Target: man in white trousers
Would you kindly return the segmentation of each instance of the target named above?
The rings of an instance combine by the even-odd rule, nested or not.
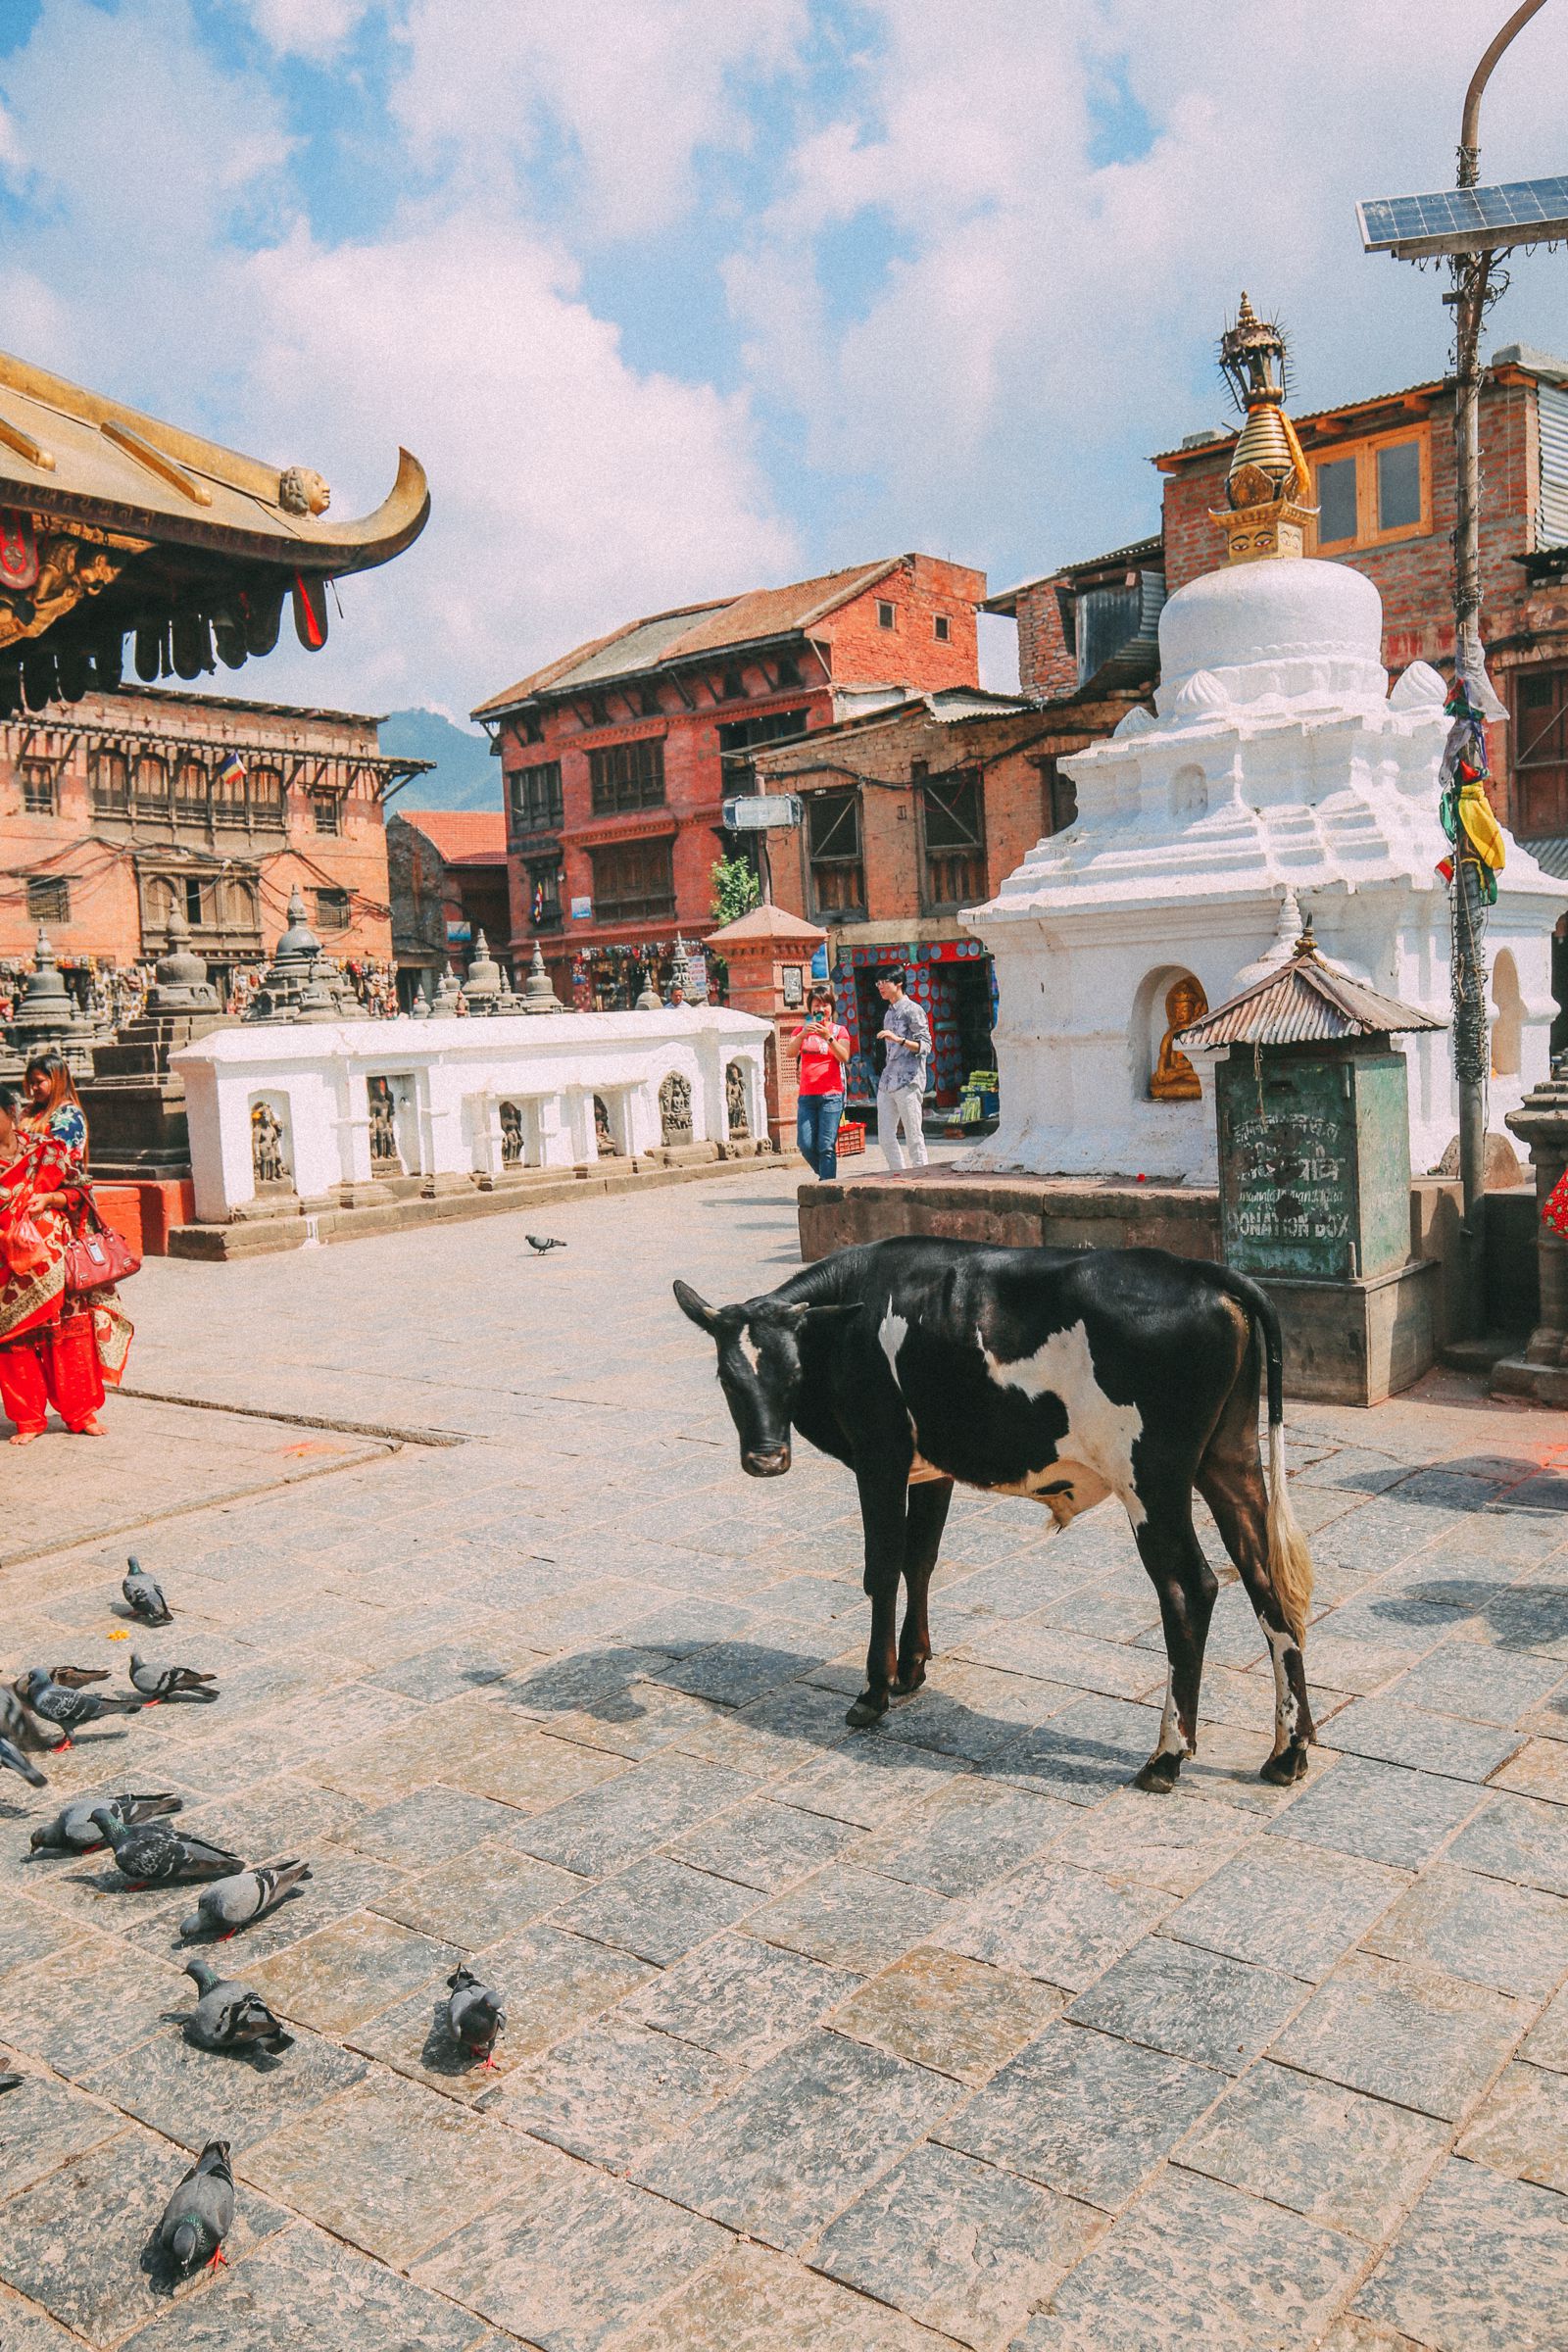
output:
[[[903,972],[891,971],[878,975],[876,985],[886,1009],[878,1037],[888,1048],[877,1091],[878,1134],[890,1171],[898,1172],[907,1165],[922,1166],[928,1163],[923,1128],[922,1102],[931,1043],[930,1027],[923,1009],[906,994]],[[898,1131],[902,1122],[905,1142],[901,1148]]]

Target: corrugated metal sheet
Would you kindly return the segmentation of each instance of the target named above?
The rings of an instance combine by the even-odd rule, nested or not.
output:
[[[1544,545],[1568,544],[1568,390],[1541,381],[1537,386],[1541,470],[1540,539]]]
[[[1447,1023],[1333,971],[1312,951],[1299,955],[1187,1029],[1174,1042],[1182,1051],[1204,1050],[1237,1044],[1279,1045],[1339,1040],[1350,1037],[1443,1029]]]
[[[1535,858],[1544,872],[1556,879],[1568,882],[1568,837],[1556,837],[1524,842],[1520,845]]]

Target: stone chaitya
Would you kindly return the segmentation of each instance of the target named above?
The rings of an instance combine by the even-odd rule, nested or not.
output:
[[[1311,517],[1309,476],[1283,405],[1281,337],[1245,305],[1223,347],[1247,414],[1219,516],[1231,561],[1181,587],[1160,613],[1157,709],[1130,710],[1112,737],[1063,761],[1077,788],[1079,818],[1066,830],[1039,842],[991,902],[963,917],[995,956],[1000,998],[1001,1127],[962,1162],[968,1170],[1215,1181],[1215,1127],[1208,1087],[1177,1069],[1177,1016],[1190,1003],[1221,1004],[1275,936],[1290,893],[1328,956],[1375,990],[1446,1020],[1450,1000],[1450,906],[1440,865],[1450,850],[1439,819],[1439,768],[1449,727],[1440,674],[1417,662],[1390,688],[1382,658],[1382,600],[1363,573],[1299,552]],[[1488,937],[1496,1030],[1490,1122],[1495,1127],[1546,1071],[1552,1004],[1549,958],[1562,889],[1511,842]],[[1412,1166],[1435,1169],[1458,1127],[1446,1035],[1431,1030],[1405,1038]]]

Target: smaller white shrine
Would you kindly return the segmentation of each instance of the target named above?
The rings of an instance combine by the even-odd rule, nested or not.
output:
[[[679,1007],[616,1013],[302,1022],[238,1026],[208,1035],[172,1057],[185,1088],[197,1219],[217,1223],[251,1214],[282,1195],[325,1203],[388,1181],[415,1180],[416,1189],[458,1191],[548,1170],[565,1174],[691,1147],[725,1148],[767,1136],[764,1080],[769,1022],[728,1007]]]
[[[1246,984],[1266,956],[1285,961],[1307,915],[1324,954],[1376,990],[1447,1020],[1450,1004],[1450,906],[1440,865],[1450,850],[1439,818],[1439,769],[1448,730],[1443,679],[1424,662],[1409,666],[1391,690],[1382,662],[1382,599],[1363,573],[1299,554],[1310,478],[1282,403],[1277,331],[1253,318],[1243,297],[1243,315],[1225,340],[1245,385],[1248,416],[1228,476],[1230,564],[1190,581],[1162,610],[1156,712],[1131,710],[1111,738],[1063,762],[1077,785],[1079,817],[1067,831],[1040,841],[992,901],[963,916],[996,960],[1002,1120],[998,1133],[964,1158],[965,1168],[1215,1181],[1217,1134],[1209,1080],[1172,1047],[1174,1034]],[[1494,1016],[1490,1129],[1546,1075],[1551,1019],[1550,941],[1566,893],[1512,841],[1485,940]],[[1457,1102],[1446,1031],[1406,1038],[1412,1168],[1433,1170],[1457,1132]]]

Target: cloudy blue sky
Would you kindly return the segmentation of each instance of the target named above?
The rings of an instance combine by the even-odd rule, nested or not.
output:
[[[1150,453],[1225,415],[1211,355],[1242,284],[1292,328],[1298,402],[1313,406],[1438,372],[1447,330],[1433,277],[1359,255],[1353,199],[1446,181],[1465,78],[1504,0],[0,0],[0,307],[10,349],[251,451],[325,472],[341,513],[376,504],[404,441],[428,466],[435,516],[416,551],[343,592],[346,616],[322,657],[278,656],[247,687],[375,709],[424,701],[456,712],[575,642],[636,612],[918,546],[984,566],[996,587],[1144,531],[1158,512]],[[1568,0],[1524,32],[1488,98],[1486,177],[1568,170]],[[1523,262],[1488,338],[1568,350],[1568,256]]]

